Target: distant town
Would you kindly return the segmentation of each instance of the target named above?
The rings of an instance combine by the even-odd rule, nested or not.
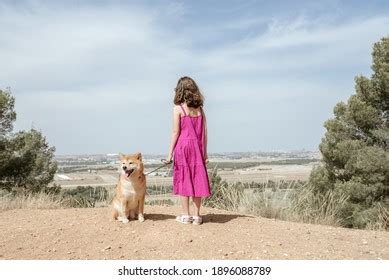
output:
[[[237,152],[215,153],[209,154],[209,159],[212,161],[251,161],[264,162],[293,159],[303,159],[320,160],[321,156],[319,151],[314,151],[301,150],[297,151],[292,151],[284,152],[280,151],[268,152]],[[118,162],[119,154],[115,153],[110,153],[106,154],[75,155],[56,155],[55,159],[56,159],[60,166],[89,165],[106,165],[115,164]],[[145,164],[159,163],[161,159],[165,158],[166,155],[143,154],[143,160]]]

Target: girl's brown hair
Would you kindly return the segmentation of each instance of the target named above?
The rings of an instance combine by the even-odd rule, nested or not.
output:
[[[185,76],[179,79],[176,86],[175,91],[174,103],[175,105],[179,105],[185,102],[189,108],[190,107],[197,108],[203,106],[204,100],[204,98],[199,89],[196,83],[192,78]]]

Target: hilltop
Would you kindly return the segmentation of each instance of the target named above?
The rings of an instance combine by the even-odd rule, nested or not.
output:
[[[125,224],[112,221],[108,208],[89,208],[8,210],[0,213],[0,259],[389,259],[389,232],[385,232],[349,229],[318,225],[303,224],[243,215],[214,209],[204,209],[204,224],[200,226],[178,224],[173,218],[180,208],[173,206],[146,206],[146,220],[143,224],[135,221]]]

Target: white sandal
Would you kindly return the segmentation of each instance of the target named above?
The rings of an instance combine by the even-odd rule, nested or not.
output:
[[[201,216],[193,216],[192,219],[192,223],[195,225],[200,225],[204,222],[203,221]]]
[[[187,215],[181,215],[176,217],[176,221],[177,221],[184,224],[188,224],[192,223],[192,217]]]

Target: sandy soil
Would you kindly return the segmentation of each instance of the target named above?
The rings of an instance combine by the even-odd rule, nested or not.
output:
[[[348,229],[288,222],[241,215],[229,212],[211,209],[204,209],[204,224],[200,226],[179,224],[174,219],[174,214],[178,212],[178,207],[146,206],[146,222],[131,221],[127,224],[111,221],[108,208],[40,210],[13,210],[0,212],[0,259],[389,259],[389,232],[380,232]]]

